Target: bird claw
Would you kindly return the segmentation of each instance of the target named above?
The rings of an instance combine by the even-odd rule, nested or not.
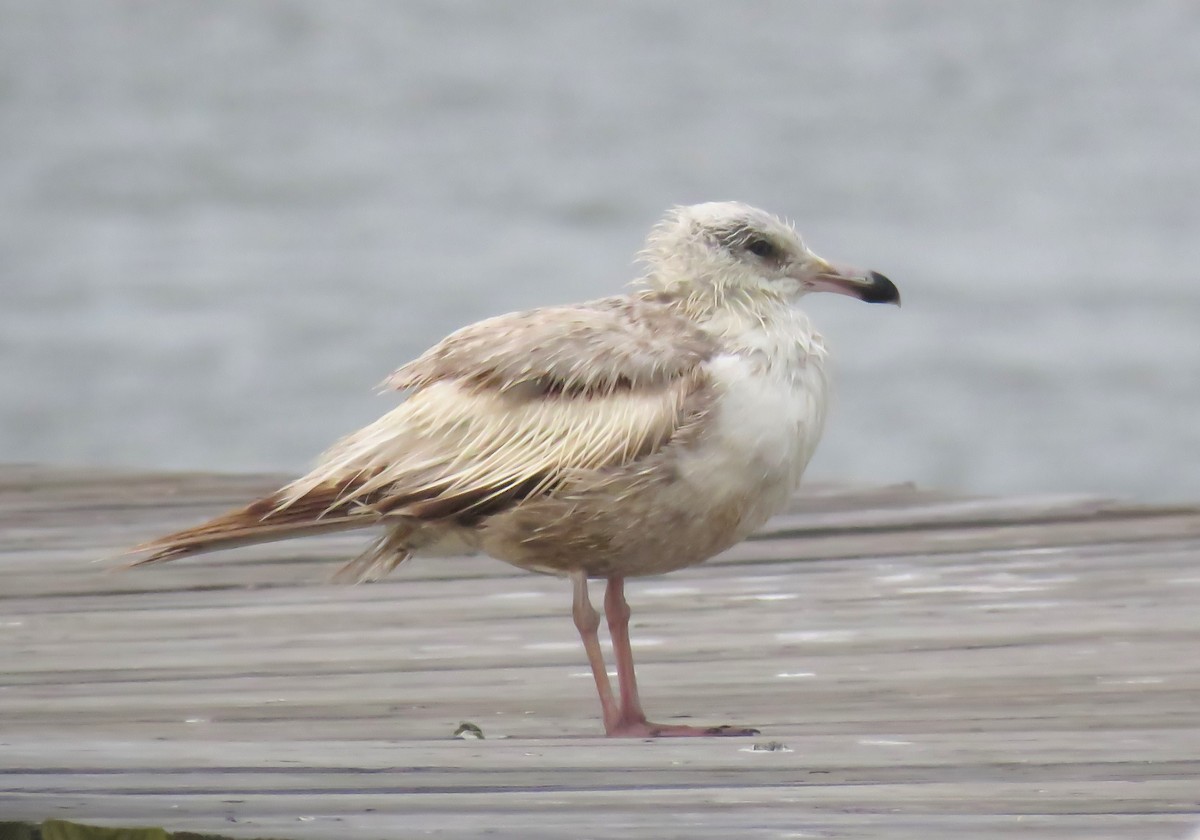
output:
[[[760,730],[753,728],[726,724],[726,725],[713,726],[705,730],[705,734],[713,736],[742,737],[756,736],[761,734]]]

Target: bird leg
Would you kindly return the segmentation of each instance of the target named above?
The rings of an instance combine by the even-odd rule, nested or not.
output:
[[[612,691],[598,636],[600,616],[590,602],[587,586],[587,574],[582,570],[575,570],[570,575],[573,586],[573,606],[572,613],[575,625],[583,642],[595,682],[601,705],[606,733],[612,734],[612,729],[617,723],[620,716]]]
[[[622,577],[610,577],[607,583],[604,608],[616,661],[620,696],[620,721],[625,724],[637,722],[645,724],[646,720],[641,704],[637,686],[628,625],[632,611],[624,597]]]
[[[610,736],[641,737],[696,736],[742,736],[759,734],[757,729],[732,726],[705,727],[671,724],[649,723],[643,711],[638,693],[629,633],[630,608],[624,596],[624,578],[615,575],[608,579],[605,597],[605,611],[616,662],[620,693],[620,702],[615,719],[610,719],[610,709],[612,705],[611,689],[605,676],[601,699],[605,712],[606,734]],[[586,580],[583,592],[586,600]]]

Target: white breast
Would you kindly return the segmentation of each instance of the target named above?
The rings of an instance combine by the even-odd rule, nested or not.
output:
[[[721,395],[710,416],[703,444],[679,460],[680,474],[693,486],[703,486],[716,508],[739,502],[744,505],[742,534],[758,527],[786,504],[796,487],[822,433],[826,410],[827,384],[824,368],[825,352],[819,337],[808,328],[807,320],[797,312],[797,318],[775,330],[757,330],[729,352],[709,360],[706,367]]]

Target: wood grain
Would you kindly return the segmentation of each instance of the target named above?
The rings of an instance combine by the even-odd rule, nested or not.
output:
[[[378,585],[338,588],[323,581],[365,538],[345,534],[246,549],[121,574],[99,560],[126,546],[274,490],[280,476],[152,475],[11,465],[0,472],[0,820],[55,818],[257,837],[322,838],[470,837],[533,838],[1186,838],[1200,821],[1200,507],[1143,506],[1087,497],[967,498],[910,488],[811,487],[752,540],[699,568],[628,584],[643,697],[656,719],[753,724],[761,738],[644,742],[601,739],[592,683],[570,617],[568,584],[483,558],[418,559]],[[461,720],[483,727],[483,742],[451,738]]]

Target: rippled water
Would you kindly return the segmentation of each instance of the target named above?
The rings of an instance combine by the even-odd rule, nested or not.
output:
[[[835,349],[838,401],[810,476],[878,482],[905,481],[984,492],[1087,490],[1151,498],[1200,498],[1200,4],[1180,1],[710,3],[387,3],[0,1],[0,460],[298,472],[327,443],[393,404],[370,390],[383,376],[453,327],[491,313],[612,293],[634,275],[631,259],[646,228],[672,203],[736,197],[793,217],[818,253],[885,271],[903,288],[905,309],[860,306],[846,299],[813,299],[809,308]]]

